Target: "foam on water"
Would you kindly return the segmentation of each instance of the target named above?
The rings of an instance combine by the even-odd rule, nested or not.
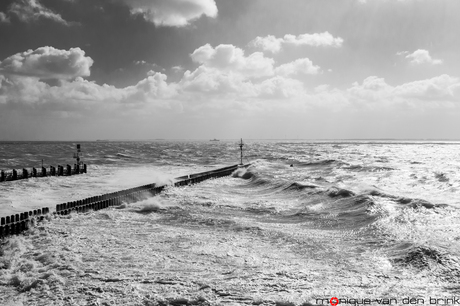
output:
[[[4,216],[15,213],[26,211],[43,207],[49,207],[53,209],[56,204],[77,200],[93,196],[147,184],[155,183],[159,185],[164,185],[171,184],[174,180],[174,174],[161,172],[158,167],[144,166],[119,167],[100,165],[95,168],[89,166],[87,174],[67,177],[55,177],[33,178],[22,180],[6,182],[1,182],[0,197],[0,215]]]
[[[76,250],[80,250],[80,235],[84,236],[87,226],[97,227],[98,222],[119,228],[126,226],[138,248],[137,239],[146,239],[140,229],[150,229],[151,240],[146,240],[142,247],[150,247],[155,235],[163,231],[168,243],[180,249],[185,233],[206,239],[189,249],[216,258],[215,263],[227,258],[247,268],[255,267],[253,278],[262,274],[266,280],[271,273],[293,274],[302,272],[307,259],[311,274],[319,278],[325,270],[327,277],[316,283],[314,278],[308,280],[310,297],[337,292],[324,285],[337,280],[350,285],[343,290],[349,294],[397,294],[453,292],[445,283],[458,280],[460,243],[460,202],[457,197],[460,184],[460,145],[456,143],[353,143],[249,142],[245,146],[253,164],[246,169],[239,169],[230,177],[209,180],[193,186],[176,187],[168,186],[160,196],[105,211],[55,220],[54,226],[31,235],[40,243],[32,246],[28,238],[18,237],[11,239],[2,260],[8,268],[0,271],[0,281],[24,290],[31,290],[37,285],[65,287],[68,274],[82,269]],[[8,214],[83,198],[149,183],[170,184],[174,177],[234,164],[238,161],[238,148],[235,141],[215,143],[199,142],[87,143],[88,156],[92,162],[86,175],[42,178],[2,183],[0,190],[0,215]],[[47,231],[68,244],[69,250],[60,250],[55,244],[56,260],[45,248]],[[32,156],[24,154],[27,145],[21,144],[21,148],[3,164],[9,166],[31,161]],[[128,244],[102,229],[103,235],[93,238],[104,245]],[[74,145],[53,143],[54,151],[61,153]],[[60,258],[75,254],[75,265],[62,268],[67,262]],[[154,267],[150,257],[130,254]],[[283,265],[282,256],[289,256],[290,265]],[[98,261],[94,254],[84,259],[88,262]],[[69,233],[67,238],[58,236],[63,229]],[[79,235],[72,235],[72,226],[78,227]],[[29,256],[32,248],[37,248],[37,255]],[[286,286],[292,286],[292,279],[286,277]],[[50,273],[43,275],[44,266]],[[210,236],[200,236],[209,230]],[[29,259],[20,256],[28,252]],[[106,259],[110,254],[98,254]],[[28,266],[31,273],[22,272]],[[392,281],[380,280],[387,277]]]

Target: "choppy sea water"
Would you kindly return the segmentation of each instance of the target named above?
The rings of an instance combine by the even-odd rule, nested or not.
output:
[[[404,278],[404,283],[408,288],[412,278],[421,284],[415,292],[428,292],[432,295],[460,294],[460,268],[458,255],[460,250],[460,142],[378,142],[374,141],[344,142],[264,141],[245,141],[244,162],[252,164],[246,169],[240,169],[230,177],[197,184],[191,188],[168,188],[161,198],[164,204],[187,208],[194,214],[188,219],[183,217],[183,212],[168,218],[184,225],[222,228],[235,230],[235,226],[253,229],[248,232],[238,230],[239,234],[262,236],[270,240],[274,249],[280,246],[301,249],[306,258],[337,264],[339,278],[347,278],[351,272],[340,275],[344,270],[361,269],[360,277],[382,273]],[[134,186],[155,182],[166,184],[178,176],[239,163],[239,147],[236,141],[153,141],[149,142],[82,142],[83,159],[88,165],[88,174],[69,177],[34,178],[27,180],[2,183],[0,187],[0,214],[3,215],[56,204]],[[45,142],[41,143],[22,143],[0,143],[0,168],[5,169],[40,166],[42,158],[45,165],[73,164],[72,155],[76,143]],[[363,290],[361,297],[372,296],[372,290]],[[409,295],[411,290],[406,288],[401,294]],[[315,243],[305,243],[310,235]],[[314,290],[321,292],[319,284]],[[131,218],[128,213],[123,218]]]

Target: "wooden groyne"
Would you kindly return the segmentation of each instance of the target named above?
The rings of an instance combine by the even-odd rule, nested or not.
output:
[[[27,179],[33,177],[61,176],[68,176],[80,174],[87,173],[87,164],[80,165],[76,164],[75,163],[73,169],[71,165],[67,164],[65,167],[60,165],[56,166],[58,167],[51,166],[48,168],[44,167],[38,168],[33,168],[29,169],[25,168],[19,171],[15,169],[7,171],[1,170],[0,173],[0,182],[13,181],[23,179]]]
[[[66,215],[72,212],[86,212],[90,210],[98,210],[119,205],[123,203],[132,203],[152,197],[161,192],[165,187],[165,185],[158,186],[153,183],[101,195],[55,205],[55,210],[51,213],[59,215]],[[50,208],[44,206],[44,208],[0,218],[0,238],[6,237],[10,235],[19,234],[28,229],[32,219],[40,221],[44,219],[45,215],[50,214]],[[227,167],[218,169],[189,175],[177,177],[174,187],[185,186],[198,183],[208,179],[227,176],[231,174],[240,167],[246,167],[250,165],[234,165]]]

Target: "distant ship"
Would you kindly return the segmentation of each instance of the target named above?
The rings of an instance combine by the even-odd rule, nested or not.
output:
[[[215,139],[211,139],[210,141],[218,141],[220,140],[213,138]]]

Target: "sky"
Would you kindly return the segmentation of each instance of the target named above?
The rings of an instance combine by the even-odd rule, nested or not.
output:
[[[0,140],[189,139],[448,139],[460,139],[460,5],[459,0],[1,0],[0,5]]]

